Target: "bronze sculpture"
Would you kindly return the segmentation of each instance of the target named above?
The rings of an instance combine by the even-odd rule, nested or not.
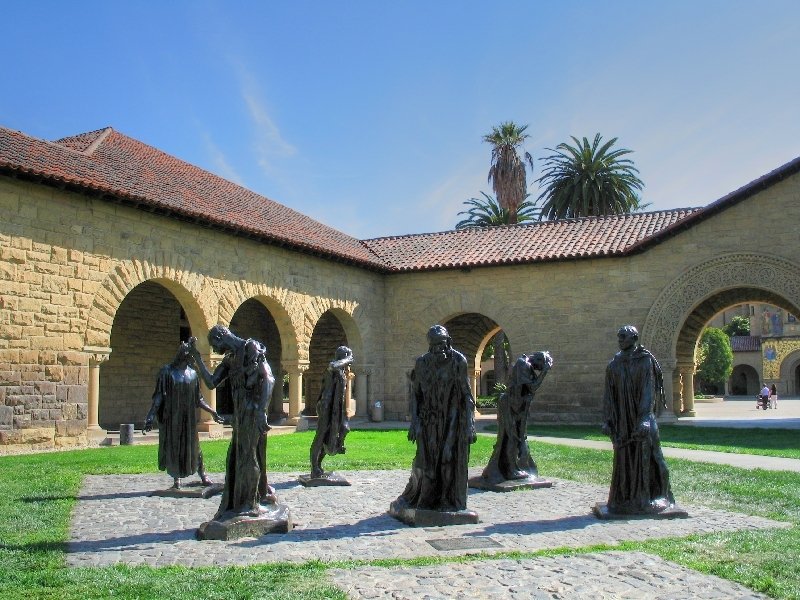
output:
[[[594,513],[601,518],[628,518],[632,515],[644,515],[662,517],[685,517],[688,513],[676,506],[669,482],[669,472],[661,450],[655,411],[665,407],[662,370],[656,358],[639,343],[639,333],[633,325],[626,325],[617,332],[619,350],[607,366],[604,396],[604,415],[603,432],[611,438],[614,450],[613,470],[608,502],[594,506]]]
[[[198,437],[196,409],[201,408],[210,414],[217,423],[224,422],[219,414],[205,402],[200,392],[199,381],[196,370],[190,365],[191,357],[188,344],[181,342],[172,362],[162,367],[158,374],[151,407],[145,419],[144,431],[152,431],[154,419],[158,420],[159,430],[158,468],[173,477],[173,490],[181,489],[180,478],[189,476],[197,472],[204,486],[212,486],[213,483],[206,474]],[[204,496],[209,497],[207,490]]]
[[[315,436],[310,451],[311,471],[310,475],[301,475],[298,480],[305,486],[340,485],[351,485],[346,479],[331,472],[326,473],[322,467],[322,460],[327,455],[334,455],[346,452],[344,441],[349,429],[346,401],[347,374],[353,361],[352,350],[346,346],[341,346],[336,349],[334,361],[330,362],[325,374],[317,405],[318,418]]]
[[[552,358],[548,352],[544,351],[520,356],[511,368],[506,391],[498,399],[498,434],[491,458],[480,476],[471,478],[469,482],[470,487],[500,492],[532,488],[551,487],[553,483],[539,477],[537,466],[531,455],[527,441],[527,425],[529,409],[535,393],[541,385],[553,364]]]
[[[412,525],[446,525],[478,522],[477,514],[466,509],[468,466],[470,445],[476,441],[474,418],[474,403],[467,372],[467,359],[452,347],[450,335],[442,325],[435,325],[428,330],[429,351],[417,359],[412,375],[411,418],[408,438],[417,445],[411,476],[403,493],[390,505],[389,514],[402,521]]]
[[[279,504],[272,488],[268,485],[266,469],[266,435],[269,428],[266,412],[275,381],[266,359],[266,347],[257,340],[239,338],[224,326],[218,325],[209,330],[208,339],[213,351],[225,355],[212,374],[206,367],[196,347],[196,338],[190,338],[189,348],[200,375],[209,389],[214,389],[227,379],[230,385],[234,411],[232,421],[233,433],[226,460],[225,486],[219,508],[213,520],[201,525],[197,535],[202,539],[229,539],[272,532],[287,532],[292,526],[288,508]]]

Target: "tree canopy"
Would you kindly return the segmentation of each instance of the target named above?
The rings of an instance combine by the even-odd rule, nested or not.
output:
[[[637,193],[643,189],[644,184],[638,177],[638,170],[630,159],[624,157],[633,151],[621,148],[613,149],[617,137],[602,144],[602,136],[598,133],[591,144],[585,136],[581,141],[572,136],[575,146],[563,142],[554,149],[548,148],[553,154],[543,158],[543,175],[537,180],[543,190],[537,200],[537,204],[541,203],[541,219],[556,219],[607,215],[633,212],[644,207]]]
[[[517,223],[517,211],[528,195],[527,190],[527,176],[526,163],[533,172],[533,162],[530,154],[526,151],[520,156],[519,152],[523,143],[529,136],[526,132],[528,125],[520,126],[510,120],[492,128],[491,133],[484,136],[484,141],[492,145],[491,165],[489,171],[488,180],[492,185],[498,203],[504,210],[508,211],[511,224]]]
[[[493,197],[482,191],[483,199],[471,198],[463,203],[470,208],[457,213],[465,217],[455,225],[455,229],[464,229],[476,227],[496,226],[513,224],[511,212],[500,206]],[[516,223],[532,222],[537,220],[538,212],[533,203],[526,199],[517,208]]]
[[[738,336],[750,336],[750,320],[747,316],[737,315],[732,318],[730,322],[725,325],[722,329],[729,337]]]

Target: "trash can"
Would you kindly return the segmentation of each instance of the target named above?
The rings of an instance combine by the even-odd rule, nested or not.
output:
[[[382,422],[384,418],[383,407],[381,401],[375,401],[372,406],[370,413],[372,423],[373,422]]]
[[[134,424],[130,423],[126,424],[120,424],[120,436],[119,441],[120,445],[130,445],[134,444]]]

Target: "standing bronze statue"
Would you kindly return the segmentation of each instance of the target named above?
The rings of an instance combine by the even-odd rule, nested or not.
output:
[[[529,410],[536,391],[541,385],[553,364],[552,358],[548,352],[544,351],[520,356],[511,368],[506,390],[498,399],[498,434],[491,457],[481,476],[470,478],[469,487],[500,492],[531,488],[552,487],[552,482],[539,477],[537,466],[531,455],[527,440],[527,426]]]
[[[162,367],[158,374],[151,407],[145,419],[144,432],[151,431],[156,418],[159,424],[158,468],[173,477],[173,489],[178,491],[181,487],[180,479],[198,473],[203,486],[210,486],[214,484],[206,474],[197,429],[197,408],[201,408],[210,414],[217,423],[224,422],[219,414],[205,402],[200,392],[199,379],[195,370],[190,364],[191,360],[188,344],[181,342],[172,362]],[[203,495],[207,497],[211,494],[207,491]]]
[[[607,366],[605,383],[603,432],[611,438],[614,450],[614,459],[611,485],[607,504],[598,504],[593,509],[599,518],[626,518],[632,515],[645,515],[665,517],[684,517],[688,514],[675,504],[669,481],[669,472],[661,450],[659,433],[655,413],[665,406],[662,370],[656,358],[639,343],[639,333],[634,326],[628,325],[619,329],[617,336],[619,350]]]
[[[477,523],[478,517],[475,512],[466,510],[468,467],[470,445],[476,441],[474,418],[475,405],[467,372],[467,361],[464,355],[452,348],[451,339],[446,329],[440,325],[434,325],[428,332],[429,351],[417,359],[412,375],[411,420],[408,436],[417,446],[410,479],[403,493],[390,505],[389,514],[408,524],[424,526]]]
[[[346,346],[339,346],[335,352],[334,361],[330,362],[325,373],[317,405],[318,418],[315,436],[310,451],[311,471],[310,475],[300,475],[299,480],[304,486],[351,485],[346,479],[331,472],[326,473],[321,466],[324,456],[345,453],[344,441],[349,429],[346,401],[347,375],[353,360],[352,350]]]
[[[189,348],[200,375],[209,389],[214,389],[227,380],[230,387],[233,404],[232,436],[226,459],[225,486],[219,508],[213,520],[201,525],[197,535],[202,539],[231,539],[273,532],[287,532],[292,526],[287,507],[278,504],[273,489],[268,485],[266,469],[266,436],[269,429],[266,412],[275,381],[266,359],[266,347],[255,339],[241,339],[224,326],[218,325],[209,330],[208,339],[213,351],[225,355],[212,374],[204,363],[196,347],[196,338],[190,338]]]

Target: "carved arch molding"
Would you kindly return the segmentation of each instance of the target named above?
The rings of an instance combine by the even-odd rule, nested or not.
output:
[[[718,257],[692,267],[673,281],[661,292],[648,313],[642,333],[642,343],[656,355],[667,361],[684,360],[689,348],[681,349],[683,338],[691,338],[692,347],[697,335],[687,335],[687,330],[698,331],[720,310],[741,302],[767,302],[796,313],[800,304],[800,266],[783,258],[754,254],[732,254]]]

